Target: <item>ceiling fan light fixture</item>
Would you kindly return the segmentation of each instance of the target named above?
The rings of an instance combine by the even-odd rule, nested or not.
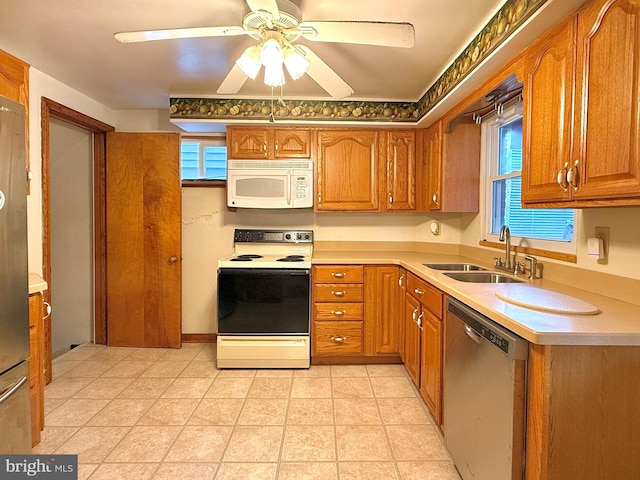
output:
[[[274,38],[270,38],[265,41],[262,45],[259,56],[260,60],[265,67],[277,66],[281,69],[284,61],[284,53],[282,47],[278,41]]]
[[[275,87],[281,86],[285,84],[285,80],[284,73],[282,68],[282,64],[272,64],[268,65],[265,65],[264,79],[264,83],[268,86]]]
[[[259,45],[255,45],[246,49],[236,62],[236,64],[251,80],[255,79],[262,65],[260,57],[261,50]]]
[[[297,80],[303,76],[306,73],[310,66],[310,62],[292,46],[286,46],[284,56],[284,64],[293,80]]]

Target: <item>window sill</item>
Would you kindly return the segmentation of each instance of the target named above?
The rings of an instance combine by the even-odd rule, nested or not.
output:
[[[572,263],[577,263],[577,255],[565,253],[556,252],[548,250],[532,248],[530,247],[516,246],[512,245],[511,250],[518,253],[534,255],[534,256],[554,259]],[[481,240],[478,245],[499,249],[504,251],[504,243],[498,243],[485,240]]]
[[[182,187],[192,187],[217,188],[226,187],[226,180],[182,180]]]

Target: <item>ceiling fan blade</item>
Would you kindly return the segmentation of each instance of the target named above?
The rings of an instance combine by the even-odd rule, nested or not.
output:
[[[412,23],[357,21],[310,21],[300,23],[299,29],[303,36],[308,39],[314,41],[348,43],[374,45],[395,47],[410,48],[414,46],[415,31]]]
[[[191,38],[241,35],[249,33],[240,26],[222,26],[220,27],[205,27],[185,28],[124,32],[114,34],[115,39],[123,43],[129,43],[150,41],[161,40]]]
[[[267,13],[273,18],[279,18],[280,15],[278,6],[276,0],[246,0],[246,2],[252,11],[257,14],[262,14]]]
[[[307,47],[300,45],[296,45],[296,48],[303,52],[306,59],[309,61],[310,65],[306,73],[333,97],[339,99],[345,98],[354,93],[354,91],[341,77],[313,52]]]
[[[218,94],[233,94],[238,92],[247,80],[248,76],[234,63],[233,67],[218,88],[217,91]]]

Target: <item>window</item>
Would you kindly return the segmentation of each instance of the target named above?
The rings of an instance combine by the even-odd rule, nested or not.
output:
[[[183,181],[196,180],[200,181],[205,180],[226,180],[227,164],[226,146],[224,137],[205,137],[197,138],[183,137],[181,144],[181,177]]]
[[[482,131],[486,186],[484,190],[485,214],[483,225],[483,235],[486,240],[496,241],[502,225],[507,225],[516,244],[521,239],[527,239],[522,244],[530,247],[575,254],[574,231],[574,209],[523,209],[521,205],[522,145],[522,116],[513,105],[501,113],[483,120]]]

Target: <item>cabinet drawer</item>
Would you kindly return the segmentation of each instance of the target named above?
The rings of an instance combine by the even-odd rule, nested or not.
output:
[[[313,289],[314,295],[314,301],[319,302],[348,302],[363,301],[363,284],[315,284]]]
[[[362,331],[363,323],[358,321],[327,321],[325,322],[314,322],[313,348],[314,354],[323,355],[363,354],[363,335]]]
[[[316,320],[331,320],[335,321],[346,320],[363,320],[363,303],[355,302],[353,303],[314,303],[313,308],[313,318]]]
[[[438,289],[409,272],[407,282],[407,290],[434,314],[439,318],[442,318],[443,298],[443,293]]]
[[[319,266],[313,266],[312,278],[315,283],[363,283],[363,265],[321,265]]]

